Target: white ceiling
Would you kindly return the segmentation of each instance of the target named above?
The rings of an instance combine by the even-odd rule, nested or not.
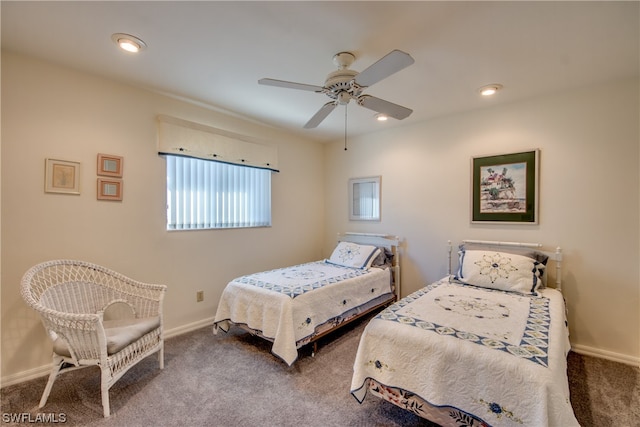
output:
[[[367,89],[365,93],[414,109],[406,120],[378,123],[373,120],[374,112],[350,103],[348,109],[348,133],[352,135],[375,131],[383,127],[402,126],[440,116],[640,74],[639,2],[380,2],[376,1],[282,2],[152,1],[59,2],[1,1],[2,48],[30,55],[138,86],[178,96],[296,132],[321,142],[344,136],[344,107],[338,108],[315,129],[305,130],[302,125],[330,98],[317,93],[260,85],[256,81],[264,77],[322,86],[328,73],[337,69],[331,59],[336,52],[350,51],[357,57],[351,68],[361,71],[395,48],[411,54],[416,63]],[[119,51],[110,38],[115,32],[129,33],[143,39],[149,47],[136,56]],[[501,83],[505,89],[492,99],[481,99],[476,90],[487,83]]]

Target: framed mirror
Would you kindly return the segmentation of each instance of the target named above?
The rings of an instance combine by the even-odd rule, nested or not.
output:
[[[360,221],[380,221],[381,217],[380,211],[381,189],[381,176],[374,177],[356,178],[349,179],[349,219]]]

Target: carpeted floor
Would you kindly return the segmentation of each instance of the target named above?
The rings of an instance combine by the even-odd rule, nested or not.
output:
[[[368,396],[361,405],[349,394],[353,363],[360,335],[367,319],[357,322],[321,340],[318,353],[312,358],[310,348],[301,349],[299,360],[290,368],[271,354],[267,342],[234,329],[228,334],[213,335],[208,327],[167,340],[165,347],[165,370],[159,371],[156,357],[148,357],[126,374],[110,391],[112,417],[103,419],[100,397],[99,369],[91,368],[71,372],[58,378],[45,407],[40,410],[37,406],[47,378],[41,378],[1,389],[2,423],[11,426],[10,417],[30,412],[32,420],[43,414],[63,415],[66,426],[294,426],[435,426],[383,400]],[[568,369],[572,403],[577,417],[583,427],[595,426],[640,427],[640,373],[638,368],[570,353]]]

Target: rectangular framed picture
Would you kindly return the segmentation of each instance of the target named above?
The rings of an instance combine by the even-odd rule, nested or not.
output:
[[[97,161],[97,174],[100,176],[107,176],[117,178],[121,178],[123,174],[123,157],[119,156],[103,154],[98,154]]]
[[[539,159],[540,151],[538,149],[530,151],[481,157],[473,157],[471,163],[471,223],[501,223],[538,224],[538,210],[539,198],[538,191]]]
[[[122,201],[122,189],[123,185],[122,180],[118,179],[114,179],[98,178],[97,183],[97,200],[103,200]]]
[[[357,178],[353,178],[349,179],[349,220],[356,221],[380,221],[381,217],[380,209],[381,189],[381,176],[373,176],[375,177]]]
[[[51,159],[45,159],[45,192],[50,193],[80,194],[80,162]]]

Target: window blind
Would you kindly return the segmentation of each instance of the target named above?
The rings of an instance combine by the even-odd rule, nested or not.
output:
[[[167,155],[167,229],[174,230],[220,228],[260,227],[271,225],[271,170],[237,165],[182,156]]]

